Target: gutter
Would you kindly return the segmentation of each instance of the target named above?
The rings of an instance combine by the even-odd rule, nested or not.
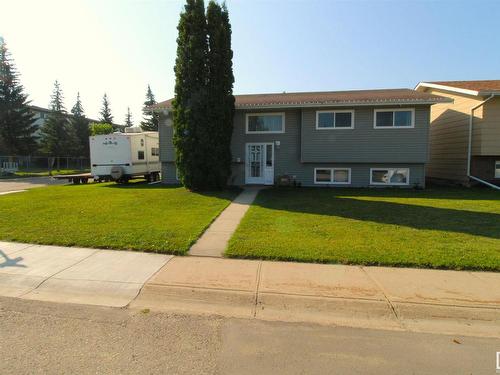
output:
[[[471,159],[472,139],[473,121],[474,115],[474,111],[496,96],[493,92],[489,97],[475,106],[471,108],[470,112],[469,125],[468,149],[467,164],[467,177],[473,180],[477,181],[495,189],[500,190],[499,186],[495,185],[471,175]]]

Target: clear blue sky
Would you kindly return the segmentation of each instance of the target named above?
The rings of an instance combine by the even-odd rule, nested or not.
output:
[[[500,34],[497,29],[500,21],[500,1],[333,1],[329,0],[267,1],[229,0],[228,5],[233,31],[235,93],[250,93],[410,87],[423,80],[500,79]],[[136,0],[47,0],[41,1],[15,0],[0,0],[0,33],[6,40],[21,74],[22,81],[35,105],[47,106],[54,79],[61,81],[68,109],[72,106],[78,89],[81,93],[88,116],[97,117],[103,92],[108,92],[116,122],[122,122],[128,105],[131,109],[138,124],[146,87],[150,83],[158,101],[172,97],[174,86],[174,68],[178,17],[184,1]]]

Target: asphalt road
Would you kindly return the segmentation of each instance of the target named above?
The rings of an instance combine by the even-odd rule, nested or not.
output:
[[[25,190],[37,187],[41,187],[51,185],[57,185],[66,184],[69,182],[66,180],[60,180],[52,179],[48,177],[25,177],[27,178],[5,179],[0,179],[0,193],[4,192],[13,191]]]
[[[75,374],[125,374],[130,373],[155,374],[382,374],[495,374],[495,352],[500,350],[500,340],[492,339],[324,326],[223,318],[219,317],[170,314],[143,311],[40,302],[0,297],[0,374],[70,373]]]

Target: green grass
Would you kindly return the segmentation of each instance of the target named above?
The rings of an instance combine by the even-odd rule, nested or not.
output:
[[[46,169],[31,169],[27,170],[20,170],[15,173],[11,174],[0,175],[0,179],[24,178],[29,177],[38,177],[49,176],[49,171]],[[88,173],[91,170],[67,169],[61,169],[59,170],[52,170],[52,175],[61,175]]]
[[[113,183],[57,186],[33,189],[22,193],[0,196],[0,240],[56,245],[139,250],[163,253],[183,254],[213,220],[230,202],[238,191],[231,191],[208,193],[194,193],[180,187],[168,187],[138,183],[123,185]]]
[[[500,192],[489,189],[430,188],[426,190],[380,189],[275,189],[261,191],[254,204],[247,213],[230,242],[226,256],[235,257],[372,265],[381,265],[457,269],[468,269],[500,271]]]

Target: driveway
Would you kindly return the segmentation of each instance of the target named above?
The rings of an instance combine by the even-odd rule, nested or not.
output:
[[[53,179],[49,177],[31,177],[27,178],[5,179],[0,179],[0,194],[2,193],[14,191],[20,191],[38,187],[42,187],[52,185],[59,185],[68,184],[67,180],[59,180]]]

